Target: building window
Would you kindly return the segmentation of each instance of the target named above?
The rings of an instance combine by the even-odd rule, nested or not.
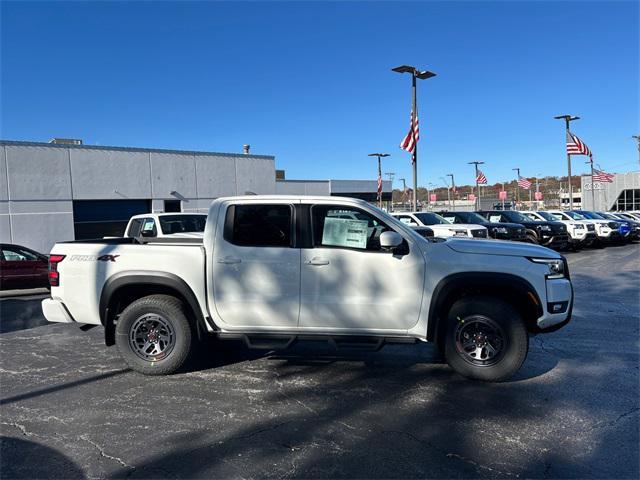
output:
[[[624,189],[619,195],[614,204],[613,208],[618,211],[640,210],[640,189]]]
[[[177,212],[181,212],[181,201],[179,200],[164,200],[164,212],[173,213]]]
[[[89,239],[97,239],[105,237],[122,237],[129,220],[132,216],[151,212],[151,200],[73,200],[74,232],[76,240]]]

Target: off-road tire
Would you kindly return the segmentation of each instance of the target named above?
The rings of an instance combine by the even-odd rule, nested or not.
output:
[[[182,302],[173,296],[165,295],[151,295],[139,299],[128,305],[120,315],[117,323],[115,341],[121,355],[130,368],[146,375],[164,375],[174,373],[184,366],[193,350],[194,336],[193,328],[189,321],[187,312]],[[164,350],[169,353],[162,354],[145,359],[140,357],[140,349],[135,347],[131,337],[136,333],[132,330],[146,316],[153,318],[160,317],[165,322],[172,333],[171,337],[173,340],[169,348]]]
[[[463,298],[454,303],[448,314],[446,329],[444,336],[444,353],[447,363],[459,374],[468,378],[490,382],[499,382],[508,379],[518,371],[526,358],[528,351],[528,334],[524,320],[514,307],[500,298],[477,295]],[[485,365],[479,365],[462,352],[462,343],[455,338],[460,334],[462,326],[466,321],[468,327],[474,320],[482,322],[482,318],[488,318],[500,329],[504,338],[502,353],[494,357],[495,363],[489,362]]]

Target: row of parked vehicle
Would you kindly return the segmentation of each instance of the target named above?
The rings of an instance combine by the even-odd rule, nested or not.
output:
[[[489,238],[504,240],[519,241],[537,244],[558,250],[577,249],[592,246],[604,246],[608,244],[629,242],[640,239],[640,212],[594,212],[581,210],[571,211],[552,210],[544,211],[489,210],[491,211],[466,212],[443,211],[439,213],[431,212],[396,212],[391,214],[426,237],[456,237]]]

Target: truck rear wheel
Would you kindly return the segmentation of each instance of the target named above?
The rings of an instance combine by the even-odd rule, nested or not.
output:
[[[134,370],[147,375],[160,375],[173,373],[184,365],[191,351],[193,339],[192,330],[183,303],[176,298],[168,295],[151,295],[132,302],[121,314],[116,325],[116,344],[123,359]]]
[[[499,382],[507,379],[517,372],[526,358],[528,350],[528,334],[523,317],[509,304],[501,299],[483,296],[475,296],[461,299],[454,303],[449,313],[444,341],[444,351],[447,362],[456,372],[466,377],[484,381]]]

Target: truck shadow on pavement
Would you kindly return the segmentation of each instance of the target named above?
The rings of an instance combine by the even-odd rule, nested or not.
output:
[[[29,440],[5,436],[0,436],[0,471],[4,479],[13,478],[65,478],[82,479],[86,478],[79,466],[69,458],[54,449]]]

